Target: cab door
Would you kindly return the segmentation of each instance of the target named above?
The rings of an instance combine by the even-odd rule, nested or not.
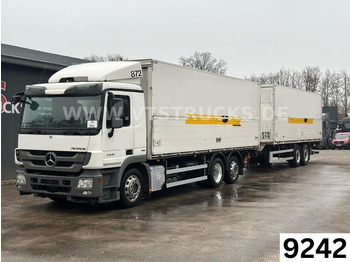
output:
[[[133,94],[129,92],[119,91],[107,91],[105,98],[105,106],[104,111],[103,125],[102,144],[104,167],[116,167],[121,166],[124,160],[134,154],[133,150],[134,146],[134,129],[133,120],[131,116],[131,109],[133,101]],[[121,116],[117,116],[122,118],[123,122],[123,126],[119,128],[111,128],[110,124],[111,118],[116,117],[114,112],[109,112],[109,103],[112,97],[119,98],[123,100],[123,112]]]

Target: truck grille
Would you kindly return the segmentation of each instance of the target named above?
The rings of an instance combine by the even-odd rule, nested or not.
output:
[[[71,190],[71,180],[67,179],[51,179],[36,177],[31,177],[30,180],[30,185],[33,190],[43,191],[53,193],[59,192],[62,193],[69,193]]]
[[[33,190],[44,191],[52,193],[58,193],[56,192],[63,193],[69,193],[71,189],[72,188],[56,186],[38,185],[32,185],[31,183],[31,186]]]
[[[56,172],[73,173],[77,173],[82,170],[82,166],[87,164],[90,158],[90,154],[83,152],[75,152],[53,151],[29,150],[19,150],[19,160],[23,162],[24,167],[28,170]]]

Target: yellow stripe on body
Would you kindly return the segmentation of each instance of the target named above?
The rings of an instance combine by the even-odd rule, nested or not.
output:
[[[289,117],[288,119],[288,123],[291,124],[313,124],[313,118],[295,118]]]
[[[239,126],[241,125],[241,121],[240,117],[231,116],[213,115],[193,114],[186,113],[186,117],[185,124],[190,124],[211,125],[230,125]]]

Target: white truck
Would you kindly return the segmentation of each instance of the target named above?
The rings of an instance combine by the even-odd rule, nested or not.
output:
[[[15,161],[20,167],[16,172],[16,183],[20,194],[33,194],[40,197],[48,197],[56,201],[94,202],[103,203],[120,200],[125,207],[133,207],[153,192],[168,188],[196,182],[200,185],[218,187],[223,183],[234,184],[242,173],[245,163],[270,163],[274,161],[289,161],[291,166],[305,165],[309,160],[312,144],[321,140],[321,98],[317,95],[281,87],[260,87],[257,83],[191,69],[154,60],[140,60],[118,62],[90,63],[72,66],[59,71],[50,78],[49,83],[26,86],[25,91],[14,96],[13,103],[24,103],[20,126],[18,147],[15,151]],[[262,111],[273,113],[270,118],[263,116]],[[287,107],[286,111],[278,111],[280,106]]]

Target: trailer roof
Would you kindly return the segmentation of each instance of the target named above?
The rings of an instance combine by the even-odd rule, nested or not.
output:
[[[134,59],[129,61],[135,61],[140,62],[142,66],[152,66],[153,63],[159,63],[166,64],[174,66],[181,68],[184,68],[189,70],[198,71],[207,74],[215,75],[227,78],[234,79],[247,82],[254,83],[256,84],[257,82],[251,80],[243,79],[236,77],[224,75],[202,70],[192,68],[183,66],[181,65],[168,62],[165,62],[160,60],[148,58],[149,59]]]

